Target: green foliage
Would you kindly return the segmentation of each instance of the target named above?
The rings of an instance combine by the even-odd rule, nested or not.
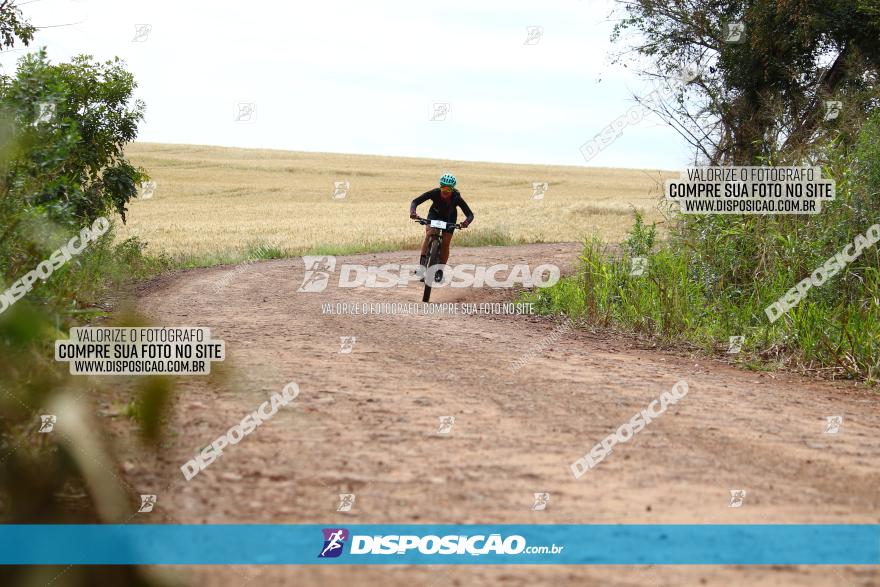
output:
[[[859,140],[852,150],[839,145],[828,151],[829,165],[824,174],[837,178],[837,200],[824,204],[820,215],[806,217],[709,215],[689,217],[679,222],[668,243],[652,253],[653,233],[637,216],[633,230],[623,244],[623,256],[615,260],[595,242],[585,243],[579,274],[531,295],[538,308],[549,313],[564,312],[602,326],[616,326],[657,337],[670,343],[686,340],[710,350],[724,349],[730,336],[743,335],[749,362],[797,364],[836,375],[875,381],[880,379],[880,250],[874,246],[820,287],[813,287],[803,299],[781,319],[771,324],[763,310],[880,219],[880,112],[864,125]],[[647,256],[649,260],[645,276],[629,276],[632,256]]]
[[[534,296],[545,310],[585,314],[599,324],[621,326],[672,341],[687,340],[710,349],[725,348],[728,336],[745,335],[748,365],[789,362],[843,376],[876,380],[880,377],[880,253],[874,246],[821,287],[813,287],[799,304],[773,324],[763,310],[880,219],[880,61],[880,8],[875,1],[821,0],[817,2],[640,0],[620,3],[623,13],[611,37],[618,40],[626,31],[635,33],[634,53],[654,62],[652,75],[666,80],[689,66],[701,65],[700,74],[687,85],[678,85],[671,99],[653,109],[692,143],[696,162],[744,165],[821,165],[824,176],[836,179],[837,199],[815,216],[674,215],[669,242],[653,253],[653,235],[639,216],[618,260],[607,255],[594,243],[586,244],[580,274]],[[729,43],[722,37],[724,23],[742,21],[746,27],[743,43]],[[649,256],[648,274],[640,277],[628,275],[633,256]],[[844,106],[837,119],[825,120],[824,100],[840,100]]]
[[[115,245],[112,227],[44,279],[37,279],[32,290],[0,312],[0,476],[0,518],[5,523],[62,523],[127,522],[136,509],[119,481],[115,464],[94,401],[120,383],[69,375],[69,365],[54,361],[54,340],[65,338],[68,328],[108,317],[107,298],[132,279],[151,275],[167,266],[168,260],[145,257],[143,243],[134,238]],[[97,218],[120,216],[146,174],[126,161],[123,148],[135,135],[144,107],[136,101],[130,109],[134,80],[119,61],[97,64],[86,57],[77,57],[72,63],[50,64],[43,51],[23,57],[14,77],[0,76],[0,293],[20,279]],[[0,569],[1,584],[114,585],[151,585],[138,568],[80,567],[64,569],[8,566]],[[160,434],[162,418],[172,396],[169,380],[150,378],[136,390],[137,423],[144,439],[155,447]],[[0,34],[30,34],[23,24],[9,24],[9,13],[0,9]],[[38,433],[41,414],[57,415],[57,430],[49,434]],[[128,317],[113,325],[134,325]]]
[[[20,9],[12,2],[6,1],[0,9],[0,49],[5,49],[14,46],[16,41],[20,41],[26,46],[32,41],[34,32],[37,30],[31,23],[24,19]]]
[[[124,156],[123,146],[135,138],[138,124],[143,118],[144,104],[130,99],[136,86],[133,77],[118,60],[95,64],[89,56],[77,56],[72,63],[51,64],[43,50],[26,56],[21,60],[15,78],[0,77],[0,104],[5,125],[13,124],[12,151],[0,170],[5,177],[4,187],[19,194],[19,209],[6,210],[7,214],[16,212],[20,215],[30,212],[46,216],[49,220],[70,229],[89,224],[99,216],[117,213],[125,220],[126,204],[136,195],[138,185],[147,178],[145,171],[134,167]]]
[[[138,123],[143,117],[143,104],[137,101],[129,108],[135,80],[119,60],[95,64],[86,55],[75,58],[72,63],[51,64],[42,50],[22,58],[15,76],[0,76],[0,131],[4,131],[0,161],[0,219],[4,228],[0,238],[0,276],[7,286],[35,267],[72,236],[99,217],[124,216],[127,202],[136,194],[138,184],[148,176],[128,162],[122,147],[135,138]],[[146,272],[148,263],[142,253],[144,244],[134,240],[113,247],[112,231],[54,273],[46,284],[39,284],[30,295],[56,311],[94,302],[97,291],[109,281],[118,283],[134,272]]]
[[[139,385],[136,399],[126,406],[125,415],[138,423],[143,437],[147,442],[155,445],[161,438],[161,424],[172,397],[173,387],[170,380],[166,377],[146,377]]]
[[[285,258],[287,254],[286,250],[278,246],[265,243],[262,243],[252,246],[248,249],[247,258],[253,260],[268,260]]]
[[[652,223],[649,227],[644,224],[643,217],[639,211],[634,211],[634,224],[633,228],[623,243],[624,251],[631,257],[638,257],[648,255],[654,248],[656,237],[656,225]]]

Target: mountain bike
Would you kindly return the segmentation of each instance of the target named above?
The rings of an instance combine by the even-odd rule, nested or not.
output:
[[[441,235],[443,230],[449,228],[461,228],[461,224],[453,224],[438,220],[430,220],[419,218],[414,220],[422,225],[430,226],[432,229],[429,234],[429,243],[427,251],[427,263],[423,277],[425,285],[423,295],[423,302],[429,302],[434,281],[441,281],[435,270],[434,279],[429,279],[425,278],[429,268],[439,264],[439,260],[441,248]]]

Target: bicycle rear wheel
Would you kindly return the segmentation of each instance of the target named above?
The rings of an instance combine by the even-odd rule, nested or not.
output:
[[[439,260],[440,244],[439,236],[431,239],[429,246],[428,255],[428,262],[424,276],[424,283],[423,302],[429,302],[433,283],[433,275],[429,276],[427,269],[437,264]]]

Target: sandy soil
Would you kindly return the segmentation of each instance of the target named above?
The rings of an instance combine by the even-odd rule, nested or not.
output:
[[[126,447],[126,481],[143,493],[159,493],[158,507],[149,521],[168,523],[662,523],[880,523],[880,435],[880,399],[876,393],[850,385],[811,381],[794,375],[750,372],[714,359],[659,352],[630,339],[569,330],[558,334],[551,319],[524,316],[436,315],[328,315],[321,312],[324,302],[420,302],[420,288],[340,289],[332,285],[321,293],[298,293],[304,270],[301,259],[181,272],[152,283],[140,294],[139,308],[158,325],[211,327],[213,337],[226,340],[225,376],[182,378],[169,428],[176,432],[157,455]],[[879,585],[877,567],[553,567],[547,566],[231,567],[177,568],[168,572],[199,585],[513,585]],[[302,389],[298,398],[191,481],[184,481],[179,466],[291,380]],[[682,378],[689,383],[689,395],[577,481],[568,465]],[[453,250],[453,262],[557,264],[569,270],[581,247],[575,243]],[[435,302],[479,302],[511,299],[511,292],[448,288],[435,291]],[[338,263],[413,263],[415,252],[339,257]],[[554,342],[514,373],[509,366],[553,334]],[[357,495],[351,512],[336,512],[340,492]],[[535,492],[551,493],[546,511],[531,511]],[[826,416],[844,416],[839,434],[825,434]],[[742,507],[728,508],[732,489],[748,491]],[[438,434],[439,417],[455,416],[451,434]],[[351,354],[340,353],[341,336],[357,336]]]

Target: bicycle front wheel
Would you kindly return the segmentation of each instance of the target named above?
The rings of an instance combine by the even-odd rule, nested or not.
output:
[[[440,243],[439,238],[433,238],[429,244],[428,257],[428,262],[424,276],[424,283],[423,302],[425,303],[429,302],[433,283],[433,276],[429,276],[427,268],[434,266],[439,262]]]

